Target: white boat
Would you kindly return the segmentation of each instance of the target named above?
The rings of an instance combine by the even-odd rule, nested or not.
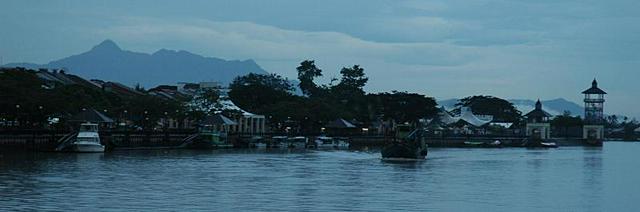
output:
[[[288,138],[287,140],[288,148],[305,148],[307,144],[308,140],[308,138],[301,136],[296,136],[298,137]]]
[[[320,137],[315,138],[316,148],[321,149],[333,149],[333,138],[324,136],[320,136]]]
[[[69,150],[73,152],[91,153],[94,152],[104,152],[105,148],[100,142],[98,131],[98,125],[91,123],[84,123],[80,125],[80,129],[75,141],[69,146]]]
[[[347,149],[349,148],[349,144],[346,138],[335,137],[337,138],[322,136],[316,138],[315,142],[318,149]]]
[[[345,137],[336,137],[338,138],[334,138],[334,147],[338,149],[348,149],[350,144],[348,141],[349,139]]]

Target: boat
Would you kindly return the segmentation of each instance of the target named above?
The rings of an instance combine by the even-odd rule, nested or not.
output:
[[[412,131],[408,131],[411,129],[409,125],[401,125],[397,127],[396,135],[394,141],[384,146],[381,151],[382,159],[386,161],[417,160],[424,160],[428,153],[428,147],[422,138],[422,133],[423,129],[421,127],[417,127]]]
[[[556,148],[558,147],[557,143],[553,142],[542,142],[539,144],[543,147],[550,148]]]
[[[288,137],[286,136],[273,136],[268,146],[268,148],[288,148],[288,142],[287,144]]]
[[[315,147],[319,149],[332,149],[333,147],[333,138],[324,136],[320,136],[316,138],[314,142],[316,144]]]
[[[82,123],[80,127],[78,134],[75,141],[69,145],[68,150],[72,152],[89,153],[100,153],[105,151],[105,146],[101,144],[98,131],[98,124],[90,123]]]
[[[338,137],[334,138],[334,148],[339,149],[349,149],[350,144],[349,139],[348,137]]]
[[[227,138],[226,133],[210,131],[200,131],[196,139],[191,143],[190,142],[189,148],[204,149],[218,149],[233,148],[233,145],[227,142]]]
[[[319,149],[348,149],[349,145],[348,138],[342,137],[334,137],[318,136],[313,143],[315,143],[315,147]]]
[[[601,139],[597,139],[590,138],[586,139],[586,141],[585,141],[588,146],[602,147],[603,145],[603,141]]]
[[[480,141],[466,141],[463,143],[465,147],[484,147],[485,143],[486,142]]]
[[[496,141],[467,141],[463,143],[463,146],[465,147],[469,147],[488,148],[498,148],[502,147],[502,142],[498,140],[494,140]]]
[[[548,140],[538,139],[525,139],[522,145],[528,148],[557,148],[558,146],[556,142],[553,142],[553,140],[547,139]]]
[[[307,146],[308,138],[302,136],[298,136],[296,137],[288,138],[287,141],[287,147],[290,148],[305,148],[306,144]]]
[[[264,137],[258,136],[254,136],[249,139],[249,147],[252,148],[262,149],[266,149],[268,145],[267,144],[263,138]]]

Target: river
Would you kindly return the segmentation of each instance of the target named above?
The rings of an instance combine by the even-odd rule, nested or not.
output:
[[[531,149],[517,148],[489,149],[431,148],[426,162],[392,163],[381,161],[379,151],[336,151],[182,150],[116,151],[102,154],[26,153],[0,153],[0,211],[39,210],[118,211],[122,210],[169,211],[381,211],[637,211],[640,206],[640,143],[622,142],[606,142],[603,148],[583,147],[562,147],[555,149]]]

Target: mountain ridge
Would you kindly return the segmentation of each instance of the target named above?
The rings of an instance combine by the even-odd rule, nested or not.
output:
[[[174,84],[180,81],[192,82],[211,81],[217,81],[227,84],[231,82],[235,77],[245,75],[249,73],[269,74],[252,59],[242,60],[226,60],[214,57],[208,57],[196,54],[183,50],[171,50],[163,48],[151,53],[144,53],[124,50],[112,40],[107,39],[92,47],[89,51],[73,55],[44,64],[26,63],[10,63],[1,66],[6,67],[22,67],[34,69],[44,68],[53,69],[62,69],[68,72],[87,78],[121,82],[130,85],[140,84],[144,86],[150,87],[162,84]]]

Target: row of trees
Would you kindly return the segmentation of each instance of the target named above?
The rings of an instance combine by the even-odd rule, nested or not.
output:
[[[304,95],[294,95],[295,87],[289,80],[275,74],[266,75],[252,74],[236,78],[230,85],[229,97],[240,107],[253,112],[267,115],[272,122],[282,123],[288,121],[294,121],[299,123],[309,130],[319,130],[321,126],[330,121],[341,118],[351,121],[369,123],[382,120],[394,120],[398,122],[412,122],[421,118],[430,117],[436,114],[436,103],[434,99],[420,94],[404,92],[376,93],[368,94],[363,90],[368,81],[363,68],[357,65],[340,69],[341,79],[332,79],[329,84],[320,85],[315,82],[316,79],[323,76],[322,70],[316,66],[313,60],[305,60],[297,68],[299,81],[298,86]]]

